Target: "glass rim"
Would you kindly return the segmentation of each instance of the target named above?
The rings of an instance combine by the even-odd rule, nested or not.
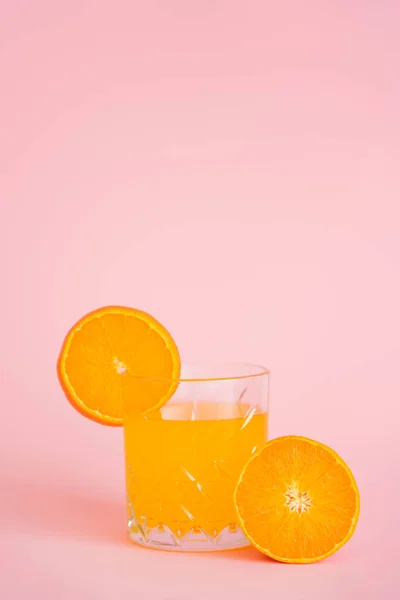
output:
[[[146,381],[158,381],[169,382],[173,384],[186,383],[201,383],[243,380],[266,376],[270,376],[270,370],[263,366],[255,363],[207,361],[192,361],[194,362],[183,361],[180,366],[219,366],[232,367],[232,371],[236,368],[238,370],[238,374],[219,376],[185,377],[162,377],[142,375],[133,375],[134,378]],[[246,369],[248,370],[253,369],[253,372],[245,373]]]

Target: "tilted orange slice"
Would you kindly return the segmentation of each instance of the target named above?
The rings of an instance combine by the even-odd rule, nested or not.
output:
[[[354,532],[358,519],[360,507],[359,491],[351,471],[337,453],[321,443],[303,437],[287,436],[272,440],[250,458],[243,470],[236,488],[234,498],[239,522],[250,542],[263,553],[276,560],[289,563],[311,563],[330,556],[347,542]]]
[[[178,349],[170,334],[155,318],[140,310],[119,306],[107,306],[96,310],[86,315],[73,326],[67,335],[62,346],[57,365],[58,377],[65,394],[75,408],[85,416],[102,424],[118,426],[122,425],[124,405],[128,402],[135,405],[135,411],[141,412],[162,406],[172,395],[177,385],[170,380],[178,379],[180,372],[180,359]]]

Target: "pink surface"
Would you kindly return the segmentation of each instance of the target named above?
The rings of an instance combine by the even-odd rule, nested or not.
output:
[[[197,600],[222,597],[258,599],[395,599],[399,583],[398,478],[400,323],[399,317],[400,77],[400,4],[394,0],[215,1],[138,1],[2,2],[0,25],[0,239],[1,305],[0,596],[6,598]],[[185,358],[256,361],[271,367],[271,435],[299,433],[332,445],[350,464],[361,488],[362,512],[356,535],[343,550],[323,563],[303,567],[274,564],[252,550],[201,556],[158,553],[130,545],[125,533],[122,431],[105,429],[78,416],[65,400],[55,378],[55,360],[65,331],[84,312],[107,303],[125,303],[150,311],[170,328]]]

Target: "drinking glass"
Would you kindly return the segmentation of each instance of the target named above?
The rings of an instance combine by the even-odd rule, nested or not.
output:
[[[133,541],[144,546],[166,550],[193,551],[225,550],[249,545],[238,525],[233,498],[235,487],[242,469],[252,454],[266,442],[268,429],[268,401],[269,371],[263,367],[247,364],[232,364],[198,363],[182,365],[180,380],[170,380],[172,396],[161,408],[142,414],[137,414],[136,394],[153,394],[161,380],[148,378],[137,378],[138,389],[124,405],[124,434],[128,520],[128,532]],[[161,381],[165,390],[166,380]]]

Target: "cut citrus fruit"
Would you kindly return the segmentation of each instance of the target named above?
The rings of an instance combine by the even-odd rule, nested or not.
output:
[[[135,405],[135,411],[142,412],[162,406],[172,395],[177,384],[173,382],[180,375],[180,361],[178,349],[170,334],[158,321],[148,314],[140,310],[118,306],[108,306],[96,310],[86,315],[73,326],[65,338],[59,357],[57,367],[59,380],[67,397],[75,408],[85,416],[95,421],[108,425],[122,425],[124,405],[127,401]]]
[[[290,563],[309,563],[318,561],[334,553],[350,539],[356,527],[360,508],[359,492],[351,471],[337,453],[321,443],[303,437],[287,436],[272,440],[251,457],[241,473],[234,495],[236,509],[240,525],[251,543],[259,550],[275,560]]]

